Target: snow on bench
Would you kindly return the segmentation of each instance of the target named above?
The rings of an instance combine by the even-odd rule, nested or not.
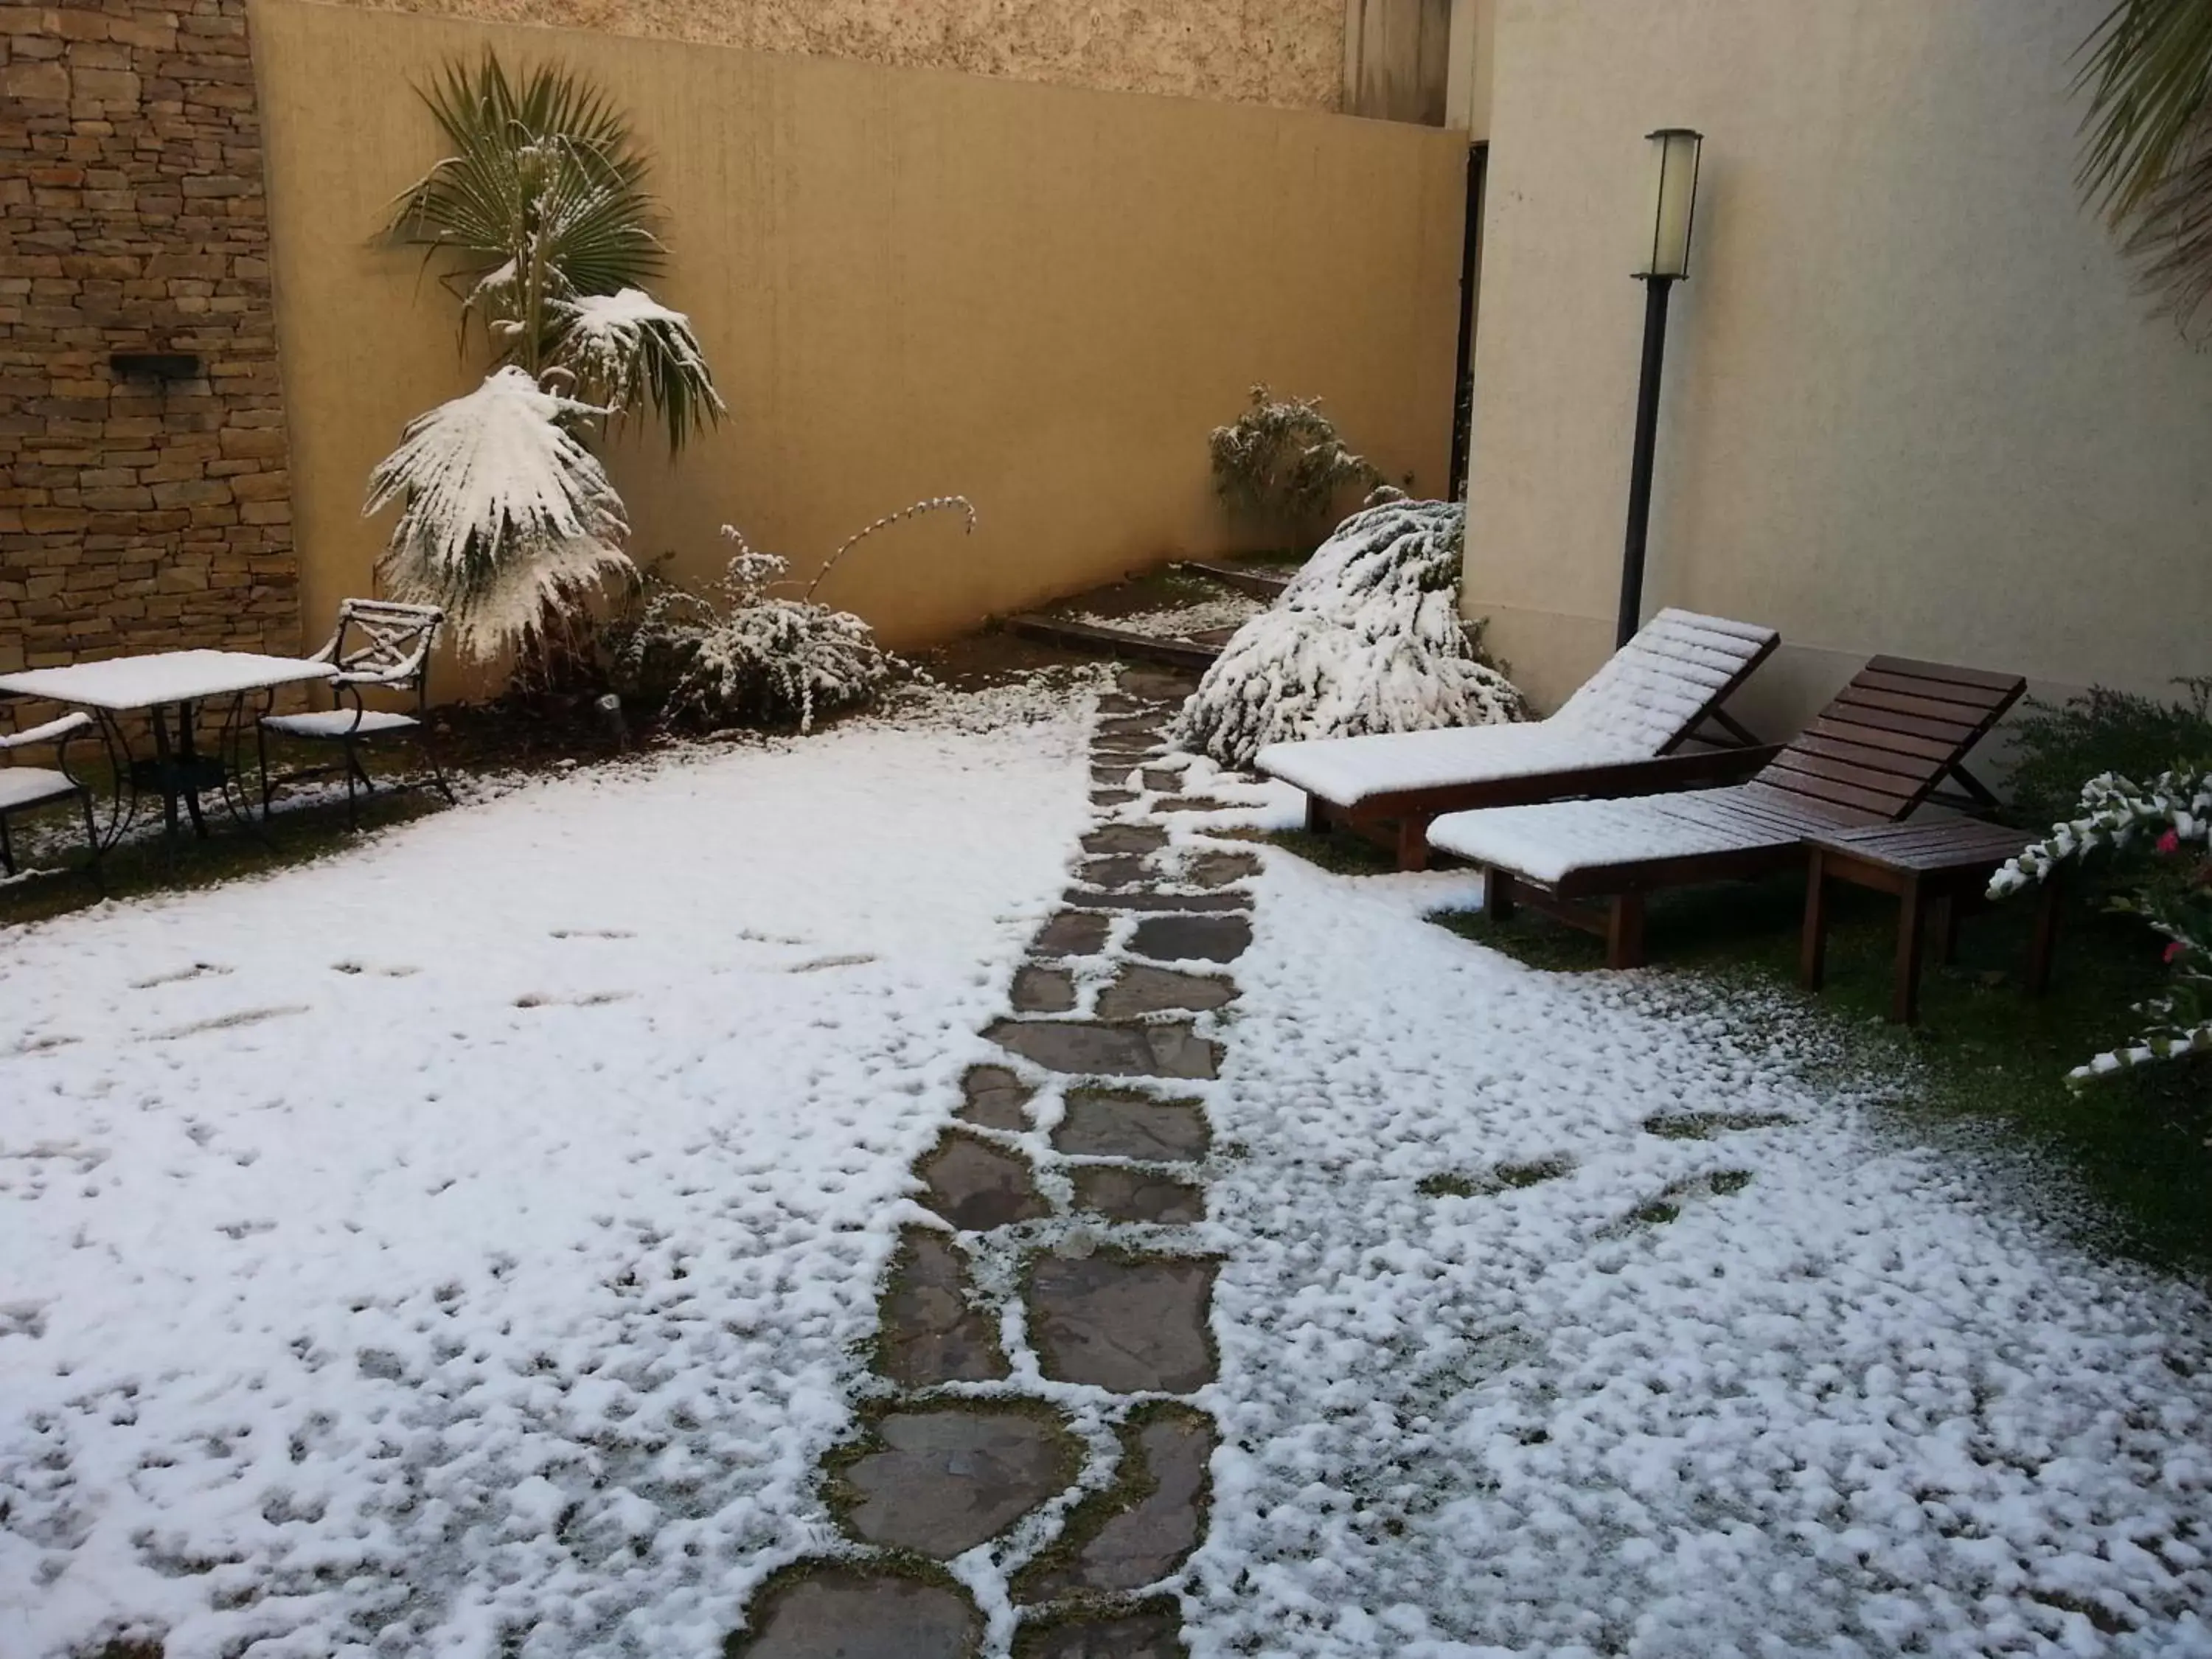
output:
[[[1551,887],[1579,869],[1791,844],[1802,835],[1750,810],[1750,786],[1736,786],[1674,795],[1554,802],[1451,814],[1437,819],[1427,830],[1431,847]]]

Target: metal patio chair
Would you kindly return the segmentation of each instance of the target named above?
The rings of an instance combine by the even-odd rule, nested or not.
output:
[[[270,816],[274,792],[280,784],[342,770],[346,777],[349,825],[358,828],[358,795],[375,788],[360,759],[360,749],[373,738],[411,737],[430,772],[428,781],[451,803],[455,799],[428,740],[427,731],[428,659],[446,614],[437,607],[367,599],[346,599],[340,604],[337,631],[310,659],[332,663],[339,671],[330,682],[332,708],[303,714],[264,715],[258,721],[257,739],[264,823]],[[271,736],[342,745],[342,761],[271,777],[267,740]],[[411,712],[371,707],[363,700],[364,690],[411,696]]]
[[[98,879],[101,848],[94,822],[91,787],[69,770],[65,753],[69,739],[94,724],[87,714],[73,713],[28,730],[0,736],[0,870],[11,876],[18,872],[8,821],[17,813],[71,799],[76,800],[82,815],[89,853],[89,869]],[[56,744],[56,766],[40,768],[14,764],[12,752],[47,742]]]

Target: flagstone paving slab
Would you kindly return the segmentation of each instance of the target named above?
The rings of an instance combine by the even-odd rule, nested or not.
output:
[[[984,1621],[965,1595],[951,1589],[894,1575],[832,1568],[795,1580],[774,1595],[758,1624],[757,1634],[730,1644],[731,1659],[969,1659],[981,1641]]]
[[[912,1228],[902,1234],[901,1259],[884,1303],[884,1322],[878,1351],[880,1368],[890,1379],[908,1388],[926,1388],[950,1382],[999,1380],[1010,1373],[1000,1348],[997,1320],[970,1304],[964,1259],[948,1238],[924,1229]]]
[[[1122,1158],[1161,1162],[1188,1162],[1204,1158],[1211,1135],[1201,1106],[1195,1102],[1157,1100],[1143,1096],[1112,1091],[1074,1090],[1066,1094],[1063,1119],[1052,1133],[1054,1148],[1070,1155]]]
[[[1251,896],[1240,890],[1182,894],[1137,890],[1098,890],[1073,888],[1063,896],[1062,902],[1070,906],[1098,909],[1169,913],[1221,914],[1249,911],[1252,907]]]
[[[1192,857],[1184,865],[1177,879],[1186,884],[1206,889],[1230,885],[1258,876],[1264,866],[1256,854],[1239,852],[1206,852]]]
[[[1102,993],[1097,1007],[1099,1018],[1116,1021],[1152,1013],[1173,1011],[1205,1012],[1224,1006],[1235,998],[1237,990],[1233,981],[1221,976],[1194,975],[1132,963],[1122,967],[1116,980]]]
[[[1050,1207],[1036,1188],[1033,1172],[1025,1159],[963,1133],[948,1133],[917,1168],[926,1184],[921,1201],[958,1229],[980,1231],[1037,1218],[1050,1213]]]
[[[1018,1600],[1033,1604],[1079,1593],[1108,1594],[1138,1590],[1165,1577],[1181,1565],[1200,1542],[1210,1461],[1216,1442],[1214,1425],[1206,1413],[1184,1407],[1157,1409],[1122,1430],[1122,1480],[1097,1503],[1085,1505],[1073,1517],[1062,1549],[1044,1570],[1024,1575],[1015,1589]],[[1141,1494],[1133,1502],[1122,1501],[1121,1493],[1132,1486]]]
[[[1164,1173],[1107,1165],[1079,1167],[1072,1174],[1076,1205],[1110,1220],[1170,1225],[1191,1224],[1205,1219],[1206,1206],[1202,1188]]]
[[[1025,1107],[1035,1091],[1006,1067],[992,1066],[972,1066],[963,1077],[963,1103],[956,1115],[961,1121],[992,1129],[1018,1133],[1029,1127]]]
[[[1113,922],[1111,916],[1093,911],[1067,910],[1056,913],[1042,927],[1032,948],[1040,957],[1076,957],[1095,955],[1103,951]]]
[[[1010,1000],[1016,1012],[1029,1013],[1052,1013],[1070,1012],[1076,1005],[1073,976],[1065,970],[1027,963],[1018,969],[1010,991]]]
[[[1166,1613],[1149,1613],[1118,1618],[1090,1619],[1052,1625],[1017,1643],[1016,1659],[1186,1659],[1188,1651],[1180,1637],[1178,1619]]]
[[[1197,960],[1221,963],[1232,962],[1249,948],[1253,937],[1250,921],[1241,915],[1151,915],[1137,924],[1129,946],[1135,953],[1161,962]]]
[[[1152,868],[1139,855],[1115,855],[1091,859],[1079,865],[1075,872],[1077,880],[1087,885],[1105,888],[1118,888],[1159,879],[1159,872]]]
[[[1112,854],[1141,854],[1163,849],[1170,843],[1167,831],[1156,826],[1136,824],[1109,824],[1091,831],[1080,842],[1085,854],[1099,856]]]
[[[999,1021],[985,1035],[1004,1048],[1050,1070],[1079,1075],[1210,1079],[1218,1076],[1219,1045],[1198,1036],[1188,1023],[1169,1022],[1142,1024],[1110,1024],[1079,1021]]]
[[[1052,1379],[1093,1385],[1118,1392],[1187,1393],[1213,1380],[1215,1368],[1207,1338],[1207,1313],[1217,1262],[1188,1258],[1130,1258],[1101,1255],[1077,1260],[1043,1256],[1035,1263],[1028,1291],[1031,1318],[1043,1375]]]
[[[964,1407],[888,1413],[874,1427],[882,1449],[866,1453],[844,1469],[844,1480],[858,1497],[847,1518],[853,1531],[865,1541],[948,1559],[999,1534],[1066,1487],[1079,1465],[1079,1451],[1071,1436],[1041,1411]]]

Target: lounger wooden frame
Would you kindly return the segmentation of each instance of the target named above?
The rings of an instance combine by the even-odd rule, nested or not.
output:
[[[1726,811],[1774,838],[1756,846],[1577,867],[1550,884],[1514,872],[1486,866],[1486,909],[1502,920],[1519,902],[1605,939],[1608,967],[1633,967],[1644,962],[1644,907],[1648,894],[1674,887],[1732,879],[1752,879],[1805,864],[1804,836],[1845,826],[1901,821],[1927,801],[1947,778],[1958,782],[1973,805],[1993,799],[1965,769],[1964,759],[2026,690],[2019,678],[1887,656],[1874,658],[1826,709],[1748,782],[1727,798]]]
[[[1427,829],[1436,818],[1456,811],[1586,798],[1604,799],[1674,793],[1743,781],[1780,757],[1780,747],[1764,744],[1723,711],[1723,706],[1780,644],[1778,635],[1766,639],[1661,747],[1656,757],[1584,768],[1542,771],[1370,795],[1351,807],[1340,806],[1307,791],[1305,823],[1310,832],[1321,833],[1335,824],[1390,849],[1402,871],[1425,870],[1430,859]],[[1707,723],[1719,726],[1731,741],[1727,744],[1679,753]]]

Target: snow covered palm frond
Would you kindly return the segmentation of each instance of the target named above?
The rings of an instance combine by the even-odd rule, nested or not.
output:
[[[553,302],[553,359],[574,375],[579,395],[594,404],[624,413],[647,400],[665,420],[672,447],[679,447],[687,436],[719,418],[724,408],[687,315],[660,304],[641,289],[626,288],[613,295],[586,295]]]
[[[544,392],[524,370],[510,366],[493,372],[476,391],[443,404],[410,422],[398,447],[372,472],[366,514],[397,502],[401,511],[379,570],[395,595],[447,607],[464,649],[480,658],[521,644],[537,630],[549,605],[563,605],[608,575],[633,570],[621,544],[629,530],[621,502],[599,460],[561,422],[601,413],[596,407]]]
[[[1177,741],[1229,765],[1244,765],[1262,747],[1275,742],[1503,722],[1522,718],[1523,701],[1508,679],[1483,660],[1457,612],[1464,509],[1443,502],[1396,502],[1357,514],[1340,525],[1270,609],[1240,629],[1210,668],[1178,718]]]

